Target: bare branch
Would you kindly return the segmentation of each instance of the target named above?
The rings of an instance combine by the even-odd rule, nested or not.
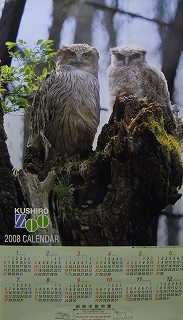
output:
[[[169,24],[154,18],[150,18],[137,14],[133,13],[120,9],[116,7],[113,7],[107,6],[103,4],[96,3],[95,1],[85,0],[82,2],[88,5],[94,6],[96,8],[109,11],[115,13],[113,14],[118,13],[128,15],[134,18],[138,18],[143,19],[150,22],[156,23],[164,27],[171,27],[171,24]]]

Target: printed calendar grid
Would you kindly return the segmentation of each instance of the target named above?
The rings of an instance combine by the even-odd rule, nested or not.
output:
[[[1,266],[3,277],[2,281],[3,296],[3,300],[5,304],[31,301],[35,303],[53,303],[75,304],[80,303],[83,299],[90,303],[112,303],[117,304],[125,301],[131,304],[135,302],[153,302],[170,301],[176,297],[182,298],[183,294],[183,281],[182,277],[183,265],[183,255],[174,253],[174,250],[169,250],[167,254],[153,256],[148,254],[145,249],[139,250],[138,254],[130,255],[127,256],[123,254],[107,251],[99,256],[84,252],[72,249],[72,254],[66,251],[62,254],[54,253],[54,248],[49,251],[42,247],[42,255],[37,256],[31,253],[31,255],[22,249],[13,254],[3,256],[3,262]],[[156,281],[152,281],[152,277],[155,277]],[[171,275],[173,269],[174,276]]]

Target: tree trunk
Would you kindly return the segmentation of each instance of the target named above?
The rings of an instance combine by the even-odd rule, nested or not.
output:
[[[6,143],[6,136],[3,125],[3,115],[2,108],[0,108],[0,155],[1,153],[0,162],[0,244],[6,245],[5,240],[5,235],[20,234],[20,228],[18,231],[14,228],[15,224],[14,218],[15,216],[15,208],[19,208],[25,205],[21,191],[20,187],[17,182],[17,181],[12,172],[12,166],[10,160]]]
[[[90,45],[92,44],[92,22],[93,18],[94,8],[90,6],[80,4],[82,5],[76,5],[76,26],[74,43],[86,43]]]
[[[10,1],[6,1],[3,10],[0,22],[0,31],[1,29],[0,36],[0,45],[1,43],[0,50],[0,55],[1,65],[6,65],[10,66],[12,58],[9,56],[7,48],[5,44],[7,41],[16,42],[16,38],[18,33],[18,31],[25,5],[26,1],[27,0],[8,0]]]
[[[75,0],[61,0],[63,1],[57,0],[53,0],[52,18],[52,22],[51,26],[49,30],[49,39],[54,40],[53,47],[54,51],[56,51],[59,49],[60,41],[60,35],[63,23],[67,18],[69,14],[69,10],[73,3],[75,3]]]
[[[179,144],[173,136],[168,135],[162,125],[162,108],[156,104],[149,104],[143,99],[139,100],[133,96],[116,101],[113,113],[108,123],[103,128],[98,140],[97,151],[85,160],[81,160],[76,157],[66,158],[59,157],[55,160],[51,160],[43,163],[34,147],[26,153],[24,169],[38,176],[40,181],[44,181],[54,166],[57,178],[57,186],[55,190],[55,209],[59,231],[63,245],[156,245],[157,222],[161,210],[169,204],[173,204],[181,197],[176,188],[182,184],[182,176]]]
[[[114,23],[113,18],[114,20],[115,12],[113,11],[106,11],[108,10],[104,11],[104,19],[107,31],[109,36],[108,49],[109,50],[111,48],[116,46],[116,35],[117,37],[116,31],[114,27]],[[118,7],[118,2],[119,1],[115,0],[113,2],[113,7],[117,9]],[[100,0],[101,4],[105,4],[105,2],[104,0]]]
[[[171,28],[165,29],[166,28],[161,28],[160,33],[162,40],[162,72],[164,73],[167,80],[171,98],[172,102],[174,99],[174,95],[173,97],[174,89],[174,82],[178,65],[179,63],[180,57],[183,47],[183,1],[181,0],[180,0],[178,4],[176,14],[173,23],[171,24]]]
[[[30,208],[36,208],[49,209],[46,215],[48,219],[48,227],[36,230],[32,237],[34,243],[37,235],[44,236],[48,236],[53,239],[57,237],[56,245],[61,245],[61,241],[58,230],[57,221],[53,208],[49,208],[49,198],[54,186],[55,178],[55,173],[52,169],[49,173],[44,181],[40,182],[37,175],[31,174],[30,172],[26,172],[21,169],[18,175],[21,188],[23,192],[24,196],[27,200],[28,206]],[[37,219],[40,214],[35,212],[30,215],[30,219]],[[48,246],[52,244],[48,241]]]

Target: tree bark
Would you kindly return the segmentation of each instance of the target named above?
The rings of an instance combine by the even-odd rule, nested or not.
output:
[[[174,204],[181,196],[176,189],[182,184],[182,167],[180,156],[179,144],[173,136],[168,135],[163,127],[162,120],[163,114],[160,106],[156,104],[150,104],[144,99],[139,100],[133,96],[116,101],[113,113],[108,123],[103,128],[98,140],[97,151],[85,160],[80,160],[76,157],[66,158],[59,157],[55,160],[47,161],[44,165],[36,150],[32,148],[25,158],[25,169],[37,175],[42,182],[54,166],[58,182],[62,180],[62,190],[56,196],[56,202],[57,222],[63,245],[156,245],[157,222],[161,210],[170,204]]]
[[[40,229],[33,234],[33,243],[36,238],[37,234],[43,236],[47,235],[51,238],[57,236],[57,240],[56,245],[61,245],[61,241],[58,230],[57,221],[53,208],[49,208],[49,198],[54,186],[55,178],[55,173],[52,169],[49,173],[44,181],[40,182],[37,176],[23,170],[20,170],[18,177],[19,182],[25,198],[27,199],[28,207],[31,208],[35,208],[50,209],[47,214],[48,220],[48,225],[45,229]],[[30,218],[37,219],[40,213],[32,213]],[[49,241],[47,245],[50,245]]]
[[[1,65],[6,65],[10,66],[11,64],[11,59],[13,59],[9,56],[7,48],[5,44],[7,41],[16,42],[16,38],[18,33],[18,31],[25,5],[26,1],[27,0],[8,0],[10,1],[6,1],[3,10],[0,22],[0,45],[1,43],[0,50],[0,55]]]

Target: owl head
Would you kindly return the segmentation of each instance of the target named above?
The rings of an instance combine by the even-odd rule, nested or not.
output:
[[[57,55],[57,65],[61,66],[64,65],[71,66],[72,68],[84,70],[88,71],[92,73],[98,73],[98,66],[99,54],[97,50],[93,47],[92,47],[87,44],[73,44],[71,45],[64,45],[58,50]]]
[[[146,51],[143,49],[138,48],[120,47],[114,47],[116,48],[111,48],[110,50],[112,57],[112,64],[116,64],[122,66],[139,65],[140,65],[145,62]]]

